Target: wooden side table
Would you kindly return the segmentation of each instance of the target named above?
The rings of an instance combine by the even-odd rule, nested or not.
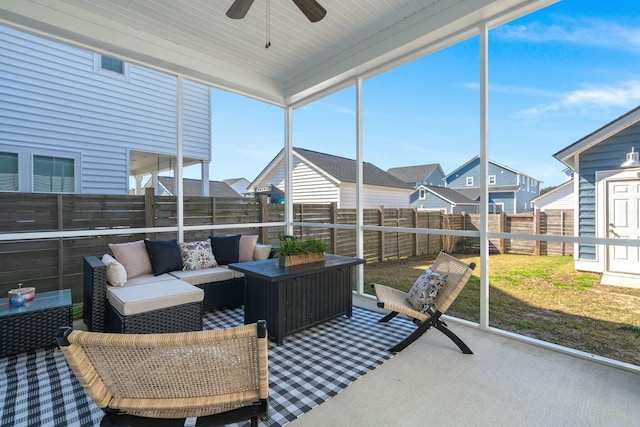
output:
[[[33,302],[28,306],[16,307],[10,306],[7,298],[0,299],[0,357],[31,351],[36,349],[56,346],[55,334],[60,326],[72,326],[72,305],[71,292],[68,288],[64,290],[37,293]]]

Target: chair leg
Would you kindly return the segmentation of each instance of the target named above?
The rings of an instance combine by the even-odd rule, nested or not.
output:
[[[457,335],[447,328],[446,324],[439,319],[435,321],[434,326],[452,340],[460,349],[464,354],[474,354],[470,349]]]
[[[415,330],[408,336],[405,339],[388,350],[391,352],[396,353],[401,351],[414,341],[425,333],[432,325],[431,321],[427,320],[419,325],[417,329]]]
[[[394,311],[392,312],[391,312],[384,317],[379,320],[378,322],[387,322],[392,319],[400,313]]]

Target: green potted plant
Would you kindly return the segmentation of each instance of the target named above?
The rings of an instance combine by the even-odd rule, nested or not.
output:
[[[302,240],[294,236],[286,235],[280,236],[280,246],[275,250],[276,254],[279,258],[279,262],[280,266],[285,267],[302,264],[316,262],[320,262],[324,261],[326,251],[328,247],[328,243],[319,239],[314,238],[310,238],[306,240]]]

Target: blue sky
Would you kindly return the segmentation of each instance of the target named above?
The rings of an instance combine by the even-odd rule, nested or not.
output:
[[[564,182],[563,167],[552,155],[640,104],[640,4],[635,0],[565,0],[489,32],[489,158],[543,181],[542,188]],[[383,169],[438,162],[447,174],[479,153],[479,41],[476,37],[363,82],[363,159]],[[209,176],[213,180],[244,177],[252,181],[283,146],[283,111],[279,108],[214,89],[212,99],[212,159]],[[347,89],[294,111],[293,120],[293,138],[295,146],[355,159],[355,88]],[[199,177],[199,172],[186,170],[185,177]]]

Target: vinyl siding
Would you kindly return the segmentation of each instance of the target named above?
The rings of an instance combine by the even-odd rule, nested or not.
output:
[[[380,205],[388,208],[409,208],[409,191],[387,187],[367,185],[363,185],[363,208],[366,209],[378,208]],[[356,208],[356,186],[352,183],[342,183],[340,193],[340,200],[338,208]]]
[[[355,183],[346,183],[336,184],[333,180],[302,162],[299,157],[293,156],[293,203],[331,203],[336,202],[340,208],[355,208]],[[409,207],[409,190],[399,190],[386,187],[365,185],[363,201],[364,208],[376,208],[381,205],[389,207]],[[274,185],[284,192],[284,163],[280,160],[260,181],[256,182],[255,186]]]
[[[590,237],[596,237],[596,222],[601,219],[596,218],[596,199],[595,195],[596,179],[595,175],[597,171],[616,170],[620,169],[619,165],[624,161],[626,153],[633,147],[637,148],[640,141],[640,124],[636,124],[616,134],[581,153],[580,158],[579,202],[578,206],[579,210],[578,227],[579,236]],[[591,244],[580,244],[579,249],[579,258],[585,260],[596,260],[596,246]]]
[[[298,158],[294,156],[292,176],[293,176],[293,203],[331,203],[340,201],[340,192],[339,187],[328,179],[306,165]],[[273,184],[281,190],[285,192],[284,181],[284,166],[283,162],[279,162],[279,164],[259,182],[255,183],[258,186]]]
[[[40,149],[54,155],[58,151],[71,151],[81,154],[80,193],[121,194],[128,192],[128,151],[132,150],[171,155],[176,154],[177,113],[176,98],[177,80],[175,76],[128,64],[128,77],[106,72],[96,72],[94,65],[95,54],[0,26],[0,128],[3,144],[20,146],[26,155]],[[208,161],[210,156],[209,87],[185,80],[183,95],[183,155]]]
[[[480,187],[480,163],[478,158],[465,167],[456,172],[456,175],[447,177],[447,187],[452,188],[467,188],[466,181],[467,177],[473,177],[473,187]],[[489,162],[488,167],[488,175],[496,175],[496,186],[513,185],[518,184],[518,175],[512,171],[511,171]]]
[[[451,203],[450,203],[428,191],[426,192],[425,199],[418,199],[419,193],[417,190],[412,196],[410,207],[418,209],[441,210],[445,210],[448,214],[451,210]]]
[[[535,206],[542,211],[554,209],[555,210],[574,210],[573,183],[572,182],[562,188],[546,194],[536,201]]]

